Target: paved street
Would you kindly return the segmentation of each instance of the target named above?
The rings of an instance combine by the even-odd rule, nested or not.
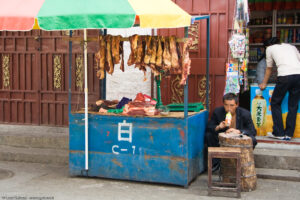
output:
[[[206,199],[230,199],[232,198],[214,197],[207,197],[207,175],[205,174],[198,177],[188,188],[184,188],[175,186],[125,181],[95,178],[68,177],[68,167],[51,165],[15,162],[6,162],[2,161],[0,164],[0,199],[33,199],[78,200],[100,199],[103,200],[116,200],[120,199],[125,200],[137,199],[141,200],[156,199],[172,200],[179,199],[193,200]],[[258,185],[257,190],[250,192],[242,192],[242,199],[268,199],[277,200],[297,199],[300,195],[300,182],[279,181],[263,179],[258,179]],[[8,169],[11,173],[7,172]]]

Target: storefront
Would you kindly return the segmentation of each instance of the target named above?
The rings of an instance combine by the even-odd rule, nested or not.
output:
[[[257,130],[257,136],[265,136],[267,132],[272,132],[272,127],[273,123],[272,120],[270,103],[275,84],[277,74],[275,66],[273,69],[272,74],[267,87],[261,94],[257,84],[260,81],[257,75],[257,67],[259,62],[263,59],[265,50],[262,42],[271,37],[276,37],[283,43],[288,43],[293,45],[300,49],[300,2],[295,0],[249,0],[250,16],[250,20],[248,27],[250,32],[249,43],[249,54],[248,77],[250,88],[250,95],[246,96],[251,100],[247,103],[251,109],[252,117]],[[288,96],[286,96],[283,101],[282,108],[283,120],[285,125],[287,113]],[[295,130],[294,137],[300,137],[300,117],[298,117]],[[300,115],[300,110],[298,110],[298,115]]]

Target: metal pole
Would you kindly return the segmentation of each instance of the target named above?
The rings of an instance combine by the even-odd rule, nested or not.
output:
[[[155,78],[157,89],[157,103],[156,107],[158,108],[163,105],[161,95],[161,81],[162,77],[161,79],[161,74],[157,76],[155,76]]]
[[[101,91],[100,95],[101,94],[100,98],[105,100],[106,98],[106,73],[104,73],[104,79],[100,80],[100,93]],[[104,34],[101,35],[107,35],[107,29],[104,29],[103,33],[102,31],[100,32]]]
[[[186,83],[184,86],[184,117],[185,119],[188,115],[188,78],[187,76]],[[188,38],[188,27],[185,27],[184,31],[185,37],[186,38]]]
[[[68,108],[69,118],[70,120],[71,108],[71,91],[72,85],[71,87],[72,81],[71,83],[72,75],[72,40],[70,40],[69,43],[69,78],[68,76],[69,80],[68,83],[69,81],[68,96]],[[69,36],[71,39],[72,35],[72,30],[70,30],[70,34]]]
[[[206,61],[207,59],[206,66],[206,108],[209,113],[209,66],[210,50],[210,17],[208,17],[207,20],[207,50]]]
[[[88,80],[87,59],[87,31],[88,30],[84,29],[84,60],[85,78],[85,91],[84,89],[85,95],[85,169],[87,172],[88,168]]]

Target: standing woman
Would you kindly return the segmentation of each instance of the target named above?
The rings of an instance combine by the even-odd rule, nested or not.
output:
[[[271,107],[273,122],[273,133],[270,133],[269,136],[282,140],[291,140],[295,129],[298,106],[299,101],[300,97],[300,56],[299,52],[295,46],[285,43],[279,44],[279,40],[275,37],[269,39],[264,43],[267,47],[266,52],[266,57],[267,67],[263,82],[259,86],[261,90],[265,89],[269,78],[271,74],[273,64],[276,63],[278,75],[275,88],[272,96],[271,103]],[[284,131],[282,117],[281,104],[283,99],[287,92],[289,92],[288,107],[288,113],[286,121],[286,127]]]

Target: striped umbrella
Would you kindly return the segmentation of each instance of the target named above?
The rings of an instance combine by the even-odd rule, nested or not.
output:
[[[37,27],[37,22],[41,29],[48,30],[63,30],[86,29],[113,28],[128,28],[133,26],[137,20],[141,28],[173,28],[189,26],[191,23],[191,16],[170,0],[84,0],[0,0],[0,30],[17,31],[26,31]]]
[[[67,30],[84,29],[84,39],[85,43],[84,48],[85,89],[85,169],[88,170],[88,110],[87,65],[87,38],[86,29],[115,28],[129,28],[133,26],[137,20],[141,28],[173,28],[190,26],[191,22],[191,16],[170,0],[0,0],[0,30],[15,31],[27,31],[39,27],[44,30]]]

